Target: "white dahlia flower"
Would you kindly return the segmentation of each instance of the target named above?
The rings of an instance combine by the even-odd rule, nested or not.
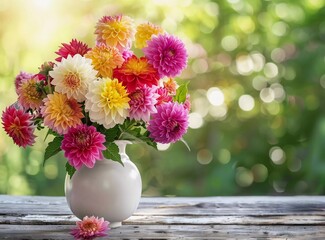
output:
[[[62,61],[57,63],[53,70],[49,74],[53,79],[50,83],[55,86],[55,91],[61,93],[66,94],[68,98],[74,98],[79,102],[83,102],[86,98],[85,96],[88,90],[88,85],[96,79],[97,71],[93,69],[91,64],[91,60],[76,54],[72,58],[70,54],[65,60],[63,57]]]

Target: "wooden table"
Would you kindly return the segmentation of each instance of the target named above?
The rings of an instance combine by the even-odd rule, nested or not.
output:
[[[215,197],[193,198],[142,198],[139,208],[133,216],[124,222],[122,227],[110,230],[109,239],[175,239],[179,238],[204,239],[230,239],[239,238],[290,239],[299,237],[301,239],[325,239],[325,197],[319,196],[299,196],[295,197]],[[64,197],[41,197],[0,195],[0,239],[73,239],[69,232],[74,226],[77,218],[73,216],[67,205]]]

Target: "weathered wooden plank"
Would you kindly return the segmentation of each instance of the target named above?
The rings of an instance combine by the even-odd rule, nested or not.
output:
[[[150,207],[140,206],[134,215],[148,215],[175,216],[179,215],[186,216],[232,216],[239,216],[252,215],[256,216],[291,215],[316,215],[325,216],[324,205],[310,205],[306,204],[292,205],[288,204],[280,205],[275,204],[269,207],[265,206],[234,206],[230,205],[226,207],[218,204],[212,204],[208,206],[204,206],[200,203],[196,205],[178,205],[166,206],[158,205]],[[22,204],[13,206],[12,204],[0,204],[0,215],[11,215],[15,216],[20,215],[20,216],[29,214],[52,215],[72,214],[70,210],[66,205],[62,206],[44,205],[24,205]]]
[[[312,196],[310,200],[304,197],[285,198],[274,197],[268,198],[263,197],[259,198],[246,197],[241,200],[241,198],[235,202],[231,197],[228,203],[228,198],[176,198],[142,198],[138,209],[135,215],[176,215],[222,216],[226,215],[241,216],[254,214],[256,216],[289,215],[297,214],[302,215],[325,215],[325,200],[321,197],[316,198]],[[25,215],[30,214],[32,209],[34,214],[62,214],[72,214],[66,203],[64,198],[60,197],[59,198],[39,197],[34,198],[28,197],[21,197],[15,198],[6,196],[4,200],[0,195],[0,214],[16,214]]]
[[[75,224],[75,222],[79,220],[78,218],[73,215],[50,215],[28,214],[30,215],[22,216],[9,216],[11,215],[0,216],[0,224],[5,224],[24,225],[68,225]]]
[[[237,197],[142,197],[141,202],[145,204],[147,203],[162,204],[168,204],[175,203],[179,204],[183,203],[187,203],[189,204],[197,202],[215,202],[231,204],[232,203],[261,203],[265,202],[290,203],[294,202],[307,203],[325,203],[325,196],[262,196],[239,196]],[[66,202],[64,197],[33,196],[20,196],[4,195],[0,195],[0,203],[31,203],[50,204],[48,203],[56,204],[60,204]]]
[[[201,239],[227,239],[242,238],[247,239],[251,238],[268,239],[280,239],[292,238],[309,239],[322,239],[325,234],[325,228],[318,226],[269,226],[251,225],[247,226],[229,225],[224,226],[218,225],[195,226],[191,225],[148,225],[144,226],[126,225],[116,229],[112,229],[109,233],[109,239],[178,239],[182,238]],[[0,239],[7,239],[73,239],[69,233],[74,226],[70,225],[25,225],[21,226],[15,225],[0,225]]]
[[[134,215],[122,223],[129,226],[129,224],[146,225],[156,224],[167,225],[175,224],[182,225],[209,225],[213,224],[228,225],[234,224],[241,225],[317,225],[325,225],[325,216],[311,215],[301,215],[257,216],[253,214],[249,216],[235,216],[231,215],[219,216],[173,216],[175,215],[165,216],[156,215],[144,216]],[[46,215],[30,214],[25,216],[12,216],[8,215],[0,216],[0,224],[33,225],[38,225],[42,224],[53,225],[60,224],[65,225],[74,224],[78,219],[72,215]]]
[[[138,209],[134,215],[123,223],[121,228],[111,230],[110,239],[171,239],[188,237],[199,239],[258,238],[278,238],[325,239],[325,197],[319,196],[300,196],[298,197],[218,197],[196,198],[142,198]],[[73,216],[67,205],[64,197],[38,197],[20,196],[22,197],[0,195],[0,239],[72,239],[69,233],[77,218]]]
[[[293,215],[279,216],[256,216],[255,217],[253,213],[252,216],[193,216],[133,216],[126,220],[124,224],[140,224],[138,225],[157,223],[164,225],[176,224],[199,225],[207,225],[212,224],[227,225],[231,224],[244,225],[283,225],[325,225],[325,217],[323,216],[312,215],[310,216]]]

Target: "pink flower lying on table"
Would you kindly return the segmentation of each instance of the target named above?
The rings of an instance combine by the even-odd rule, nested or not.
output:
[[[109,226],[109,222],[104,220],[104,218],[100,218],[92,216],[91,217],[85,216],[82,221],[77,221],[76,223],[77,227],[71,231],[71,235],[73,235],[75,239],[80,240],[88,240],[93,239],[97,237],[100,237],[107,236],[107,231],[111,230],[110,229]]]

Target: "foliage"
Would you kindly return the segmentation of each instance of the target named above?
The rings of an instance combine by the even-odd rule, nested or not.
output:
[[[165,151],[152,151],[143,144],[134,144],[127,149],[130,156],[139,167],[143,180],[144,195],[176,195],[180,196],[272,194],[324,194],[325,162],[324,101],[325,75],[324,68],[325,0],[285,1],[184,1],[141,1],[137,3],[121,0],[118,5],[106,5],[106,1],[91,2],[83,1],[77,8],[61,1],[40,11],[32,7],[6,0],[0,16],[3,23],[0,27],[0,36],[3,44],[0,50],[0,58],[3,63],[0,67],[0,96],[9,95],[0,104],[1,110],[15,99],[12,81],[18,69],[32,70],[45,60],[62,41],[62,36],[68,41],[77,33],[84,42],[93,42],[92,36],[85,32],[96,18],[106,11],[113,14],[122,12],[135,18],[141,17],[161,26],[169,32],[177,32],[182,39],[187,39],[190,55],[189,67],[181,78],[190,82],[188,87],[193,100],[190,128],[185,138],[191,149],[189,153],[181,143],[171,146]],[[16,147],[4,138],[4,134],[1,130],[0,147],[0,192],[14,194],[63,195],[64,170],[61,166],[62,155],[48,159],[46,170],[41,169],[43,146],[39,145],[38,150],[17,151]],[[40,17],[47,30],[36,24]],[[28,29],[28,42],[23,29]],[[156,146],[160,149],[165,149],[169,146]],[[37,20],[28,17],[37,16]]]

